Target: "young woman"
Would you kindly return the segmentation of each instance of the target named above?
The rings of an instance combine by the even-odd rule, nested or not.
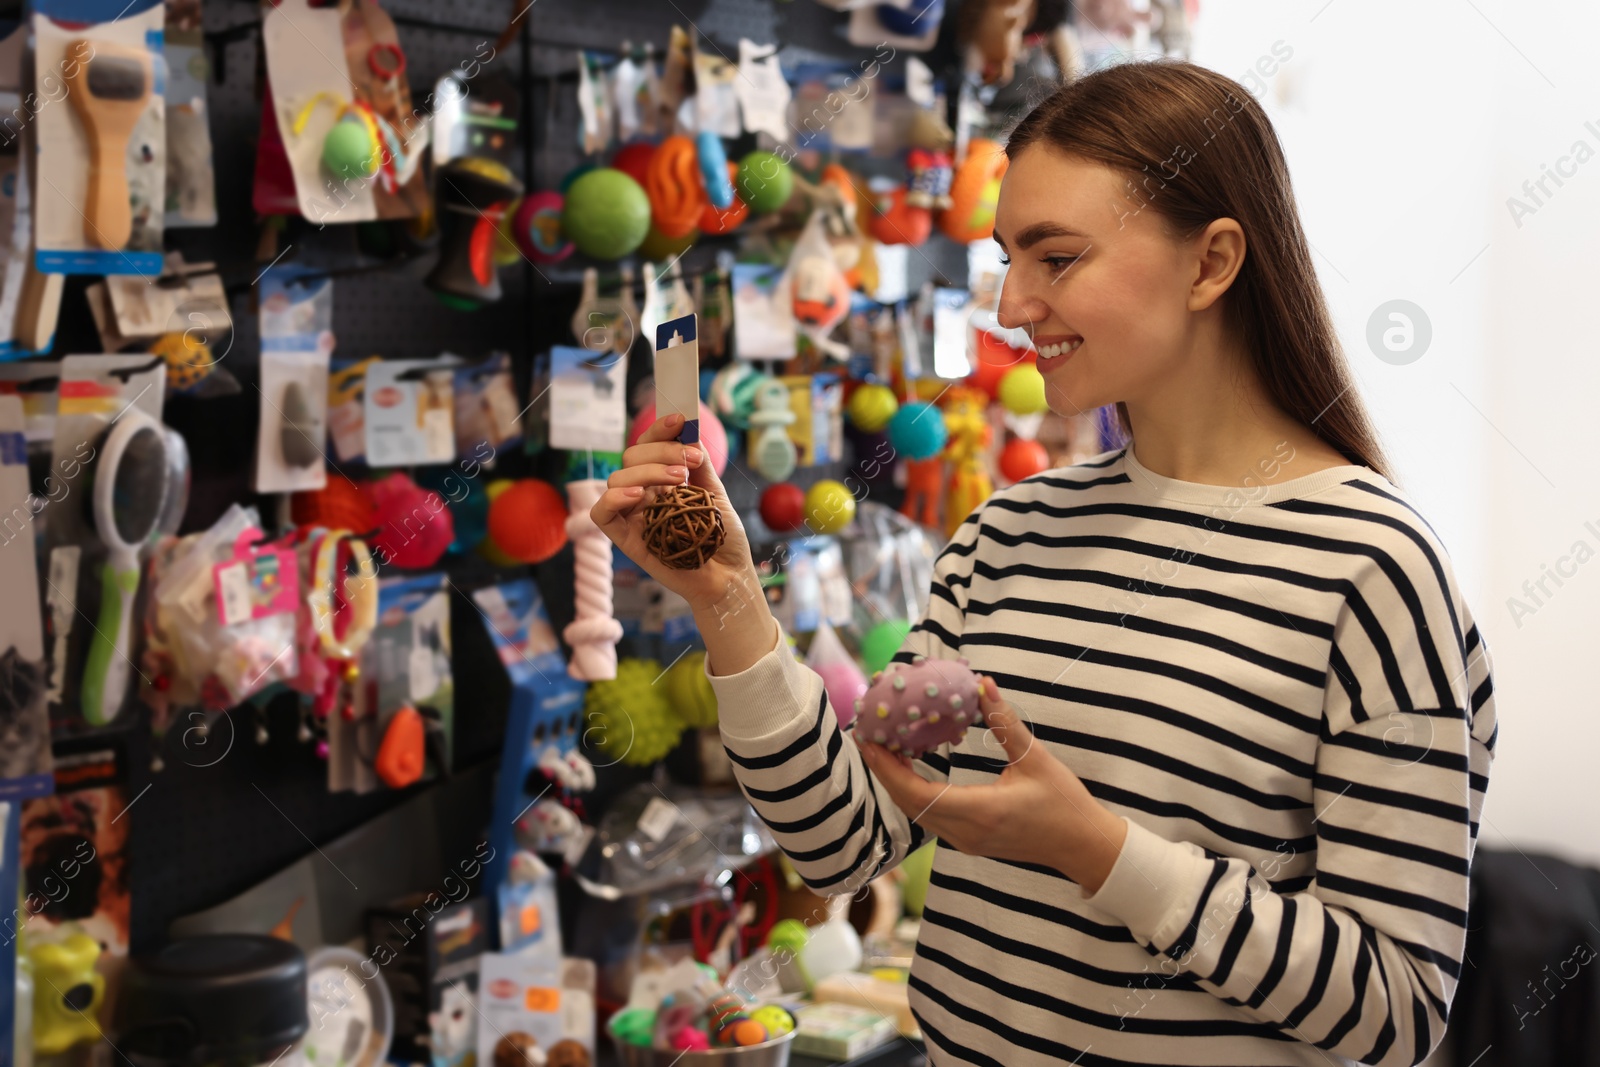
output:
[[[984,721],[959,744],[907,760],[840,728],[818,677],[793,658],[759,591],[748,542],[714,472],[665,419],[632,448],[592,515],[620,546],[695,608],[727,748],[744,791],[809,885],[821,894],[851,893],[932,838],[939,841],[911,982],[911,1001],[934,1064],[1418,1064],[1441,1040],[1463,957],[1471,860],[1497,735],[1489,656],[1439,538],[1390,479],[1330,324],[1277,139],[1264,112],[1238,83],[1191,64],[1163,61],[1110,67],[1060,89],[1024,119],[1010,138],[994,236],[1011,260],[999,305],[1001,324],[1029,331],[1054,411],[1069,415],[1115,402],[1131,445],[1003,488],[967,519],[938,558],[928,608],[898,656],[964,657],[985,677]],[[664,569],[641,546],[639,504],[648,489],[688,479],[717,493],[731,536],[705,568],[687,573]]]

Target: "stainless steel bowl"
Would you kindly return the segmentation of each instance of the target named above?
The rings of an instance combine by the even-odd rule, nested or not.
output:
[[[681,1052],[676,1050],[654,1049],[622,1042],[610,1034],[620,1064],[624,1067],[727,1067],[787,1067],[795,1034],[792,1032],[757,1045],[727,1048],[716,1048],[702,1052]]]

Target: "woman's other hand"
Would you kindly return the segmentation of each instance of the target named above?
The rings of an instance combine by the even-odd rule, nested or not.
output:
[[[1002,700],[993,678],[980,677],[981,705],[989,734],[984,743],[997,745],[1008,764],[996,781],[977,785],[957,786],[927,781],[913,770],[909,758],[855,737],[865,760],[899,807],[912,820],[960,852],[1056,868],[1079,885],[1086,896],[1097,891],[1115,863],[1126,834],[1126,823],[1092,796],[1077,775],[1040,744],[1009,702]]]

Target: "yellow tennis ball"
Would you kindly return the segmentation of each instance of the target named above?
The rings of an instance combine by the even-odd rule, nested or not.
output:
[[[834,534],[844,529],[854,518],[856,511],[856,500],[847,487],[837,480],[825,479],[814,484],[807,492],[805,498],[805,521],[812,532],[819,534]]]
[[[1042,374],[1031,364],[1022,364],[1006,372],[999,383],[998,396],[1003,406],[1012,414],[1023,416],[1045,411],[1047,407],[1045,384]]]
[[[847,409],[851,423],[864,432],[875,433],[884,429],[899,407],[899,402],[892,390],[882,384],[867,384],[859,387],[852,393]]]

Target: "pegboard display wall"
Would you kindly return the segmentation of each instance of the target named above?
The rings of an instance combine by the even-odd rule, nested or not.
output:
[[[567,325],[579,298],[581,263],[538,268],[526,263],[501,270],[502,301],[476,312],[452,311],[421,287],[432,258],[392,259],[364,250],[355,226],[315,226],[293,218],[267,242],[251,204],[262,72],[259,8],[245,0],[207,0],[202,11],[213,78],[208,87],[219,217],[215,228],[168,231],[167,245],[192,262],[215,261],[229,290],[235,331],[223,362],[242,385],[237,396],[169,399],[165,419],[187,437],[193,460],[193,488],[183,533],[206,528],[233,502],[256,503],[270,520],[276,501],[251,495],[249,484],[257,428],[259,348],[254,283],[273,256],[334,274],[335,359],[432,357],[445,350],[473,360],[498,349],[510,352],[526,400],[533,355],[572,341]],[[150,772],[151,740],[140,731],[130,732],[131,810],[132,948],[138,953],[162,943],[171,919],[227,899],[430,785],[358,796],[327,792],[324,763],[295,738],[294,696],[284,694],[262,708],[237,708],[205,738],[181,721],[161,744],[167,769]],[[845,17],[808,0],[515,0],[388,0],[384,6],[395,17],[415,104],[420,106],[440,76],[476,59],[482,78],[504,78],[520,97],[523,142],[511,167],[531,187],[551,187],[583,160],[577,139],[576,48],[616,54],[624,42],[652,42],[661,55],[673,24],[696,28],[705,47],[737,59],[739,38],[781,43],[784,65],[816,61],[858,63],[874,54],[844,41]],[[474,558],[449,566],[456,684],[457,768],[481,767],[497,759],[507,697],[506,682],[469,594],[484,584],[531,573],[541,587],[558,634],[573,615],[571,547],[544,565],[508,573]],[[937,236],[909,258],[912,289],[931,278],[960,286],[965,281],[965,250]],[[83,278],[68,281],[56,352],[98,351],[100,346],[82,300]],[[752,516],[765,481],[735,460],[723,478],[740,513]],[[496,475],[560,478],[559,456],[504,456]],[[706,269],[735,241],[718,238],[691,249],[681,261],[689,274]],[[594,799],[598,805],[644,773],[620,768],[606,772]],[[795,473],[798,486],[851,473],[847,461]],[[643,341],[631,354],[632,381],[648,373],[649,348]],[[519,9],[525,23],[503,48],[494,43]],[[884,480],[870,487],[871,498],[897,504],[895,488]],[[460,834],[479,841],[486,828],[464,813]],[[886,87],[904,76],[904,58],[885,66]],[[729,145],[730,156],[755,145],[749,137]],[[937,53],[922,57],[939,70]]]

